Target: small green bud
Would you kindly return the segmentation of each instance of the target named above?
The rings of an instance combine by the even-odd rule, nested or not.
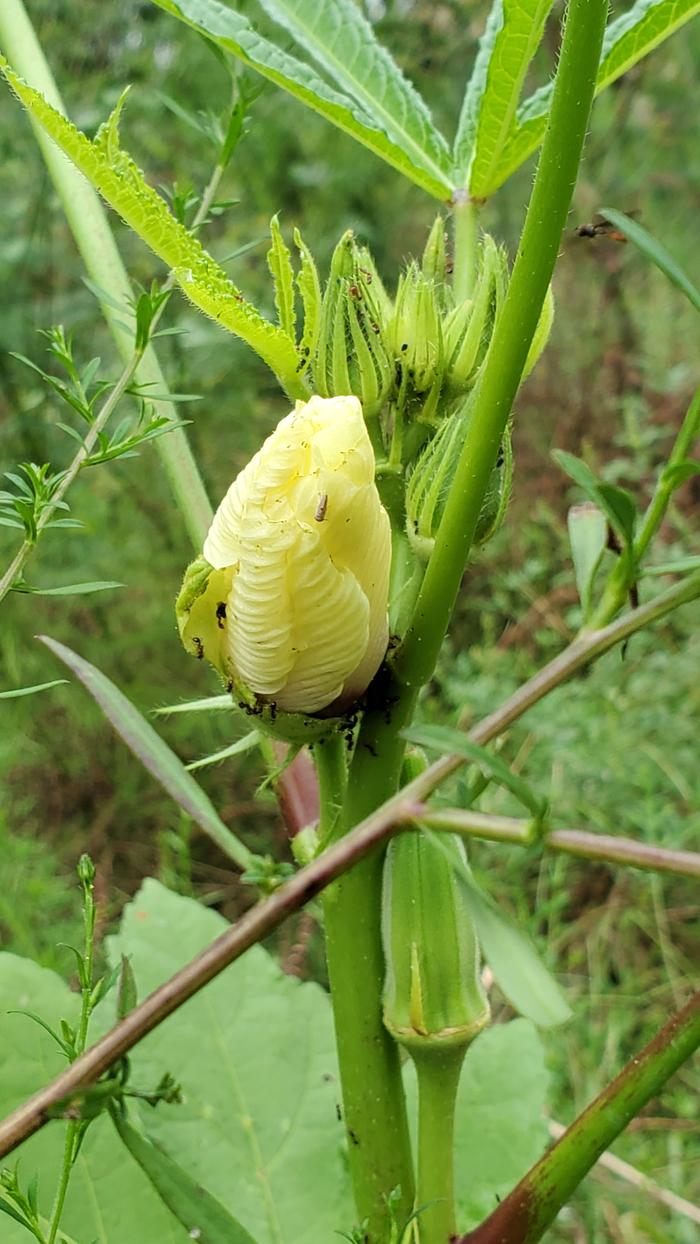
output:
[[[426,562],[432,552],[434,541],[454,479],[469,421],[471,417],[472,401],[471,396],[463,406],[445,420],[419,457],[409,478],[406,493],[407,534],[416,553]],[[504,436],[496,465],[492,471],[475,530],[474,543],[481,546],[493,535],[502,522],[510,495],[512,480],[512,453],[510,435],[508,429]]]
[[[395,370],[385,348],[382,332],[382,304],[389,301],[367,250],[358,248],[351,231],[347,231],[336,246],[321,307],[319,334],[313,365],[314,390],[322,397],[356,395],[362,404],[365,420],[377,416],[388,398],[395,380]]]
[[[447,302],[451,297],[451,289],[447,282],[447,259],[444,220],[442,216],[438,215],[431,229],[423,254],[421,269],[425,279],[433,285],[439,302],[441,311],[445,311]]]
[[[82,885],[86,887],[91,887],[94,883],[96,872],[95,866],[89,854],[83,853],[80,857],[77,867],[77,872],[78,878]]]
[[[478,945],[469,910],[450,859],[420,831],[408,831],[395,838],[388,848],[384,876],[383,909],[383,937],[386,961],[384,997],[384,1023],[394,1038],[414,1052],[420,1049],[467,1046],[489,1020],[489,1006],[480,982]],[[462,842],[453,836],[445,840],[456,857],[465,858]]]
[[[547,344],[553,322],[555,306],[553,292],[550,284],[547,291],[538,322],[525,363],[522,377],[523,381],[527,378],[538,361]]]
[[[447,360],[446,381],[448,392],[454,395],[465,392],[472,387],[489,345],[494,323],[505,293],[507,270],[506,256],[489,235],[485,233],[481,246],[479,271],[474,298],[458,306],[449,314],[445,323],[445,355]]]
[[[442,324],[435,288],[432,282],[426,278],[415,263],[411,262],[399,279],[394,316],[388,329],[387,342],[389,351],[400,366],[402,375],[415,393],[426,393],[441,376],[444,362]]]

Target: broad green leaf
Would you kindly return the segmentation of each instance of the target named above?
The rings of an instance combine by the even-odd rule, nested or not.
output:
[[[587,465],[580,459],[565,451],[555,450],[552,455],[561,468],[577,483],[592,503],[604,511],[614,529],[619,533],[626,544],[631,544],[634,538],[637,512],[633,497],[624,489],[599,481]]]
[[[180,760],[127,698],[102,672],[64,645],[46,636],[39,636],[42,642],[69,667],[90,693],[122,739],[145,767],[175,801],[226,854],[243,868],[251,867],[253,855],[221,820],[208,797],[187,771]]]
[[[278,215],[274,215],[270,221],[271,247],[267,255],[268,268],[273,278],[275,295],[275,303],[278,315],[278,324],[296,346],[296,337],[295,328],[296,324],[294,278],[289,249],[284,242],[279,225]]]
[[[510,790],[531,813],[537,819],[542,817],[545,804],[532,790],[524,779],[512,771],[502,758],[470,740],[464,732],[450,727],[416,724],[401,732],[403,737],[416,744],[437,750],[442,753],[462,755],[476,764],[498,783]]]
[[[243,338],[267,363],[290,395],[304,397],[306,392],[297,375],[298,356],[293,344],[282,330],[265,319],[245,298],[200,243],[172,214],[159,194],[147,184],[140,170],[119,144],[118,125],[124,95],[112,115],[91,141],[18,76],[13,72],[5,58],[0,56],[0,69],[11,87],[34,119],[138,235],[174,272],[182,288],[195,304],[228,330]]]
[[[599,507],[589,502],[569,508],[567,520],[570,545],[577,589],[583,612],[584,618],[587,618],[591,604],[594,579],[607,545],[608,525],[606,517]]]
[[[651,52],[700,11],[700,0],[637,0],[630,9],[610,24],[606,32],[596,87],[596,95]],[[518,110],[515,128],[505,148],[501,162],[484,193],[491,194],[537,149],[543,137],[552,96],[553,85],[549,84],[533,94]]]
[[[231,1214],[192,1177],[187,1169],[175,1161],[158,1145],[151,1141],[115,1110],[112,1117],[115,1128],[123,1144],[146,1176],[163,1202],[187,1230],[190,1238],[198,1240],[202,1244],[255,1244],[254,1239]]]
[[[471,1229],[485,1218],[542,1154],[549,1138],[544,1117],[549,1080],[541,1038],[531,1021],[519,1018],[484,1030],[468,1049],[458,1089],[455,1116],[454,1175],[457,1223],[459,1231]],[[414,1064],[409,1059],[404,1070],[410,1117],[414,1115],[417,1099]]]
[[[335,1111],[340,1097],[329,996],[317,985],[286,977],[269,954],[256,945],[189,1001],[173,1019],[148,1036],[131,1055],[134,1079],[150,1085],[167,1069],[182,1086],[185,1104],[146,1112],[142,1115],[149,1135],[263,1244],[318,1244],[353,1226],[342,1124]],[[149,879],[124,914],[119,936],[109,940],[108,953],[114,963],[122,953],[130,956],[141,997],[157,987],[228,927],[223,918],[193,900],[177,896]]]
[[[96,1241],[100,1244],[187,1244],[188,1235],[162,1204],[118,1140],[108,1119],[98,1119],[88,1130],[72,1175],[62,1223],[68,1238],[87,1244]],[[24,1016],[7,1014],[15,1008],[29,1008],[38,1013],[53,1027],[58,1027],[62,1018],[75,1023],[79,1012],[79,999],[57,975],[27,959],[0,953],[0,1116],[12,1110],[64,1068],[67,1062],[49,1036]],[[38,1208],[44,1220],[49,1215],[62,1160],[65,1126],[57,1121],[48,1125],[13,1154],[10,1163],[19,1159],[23,1187],[38,1173]],[[2,1244],[27,1244],[31,1237],[18,1225],[0,1217]]]
[[[662,243],[652,236],[649,232],[628,216],[612,208],[601,208],[601,214],[625,234],[628,239],[641,250],[645,257],[653,262],[675,286],[685,295],[696,310],[700,312],[700,291],[688,277],[674,258]]]
[[[238,740],[217,752],[204,757],[188,765],[186,770],[191,771],[220,762],[231,757],[252,749],[257,746],[262,737],[261,732],[257,730],[253,730]]]
[[[57,686],[66,684],[68,680],[62,679],[56,679],[48,682],[27,687],[5,690],[0,692],[0,699],[12,699],[34,694],[46,690],[51,689]]]
[[[446,141],[435,126],[425,102],[401,71],[387,50],[377,40],[371,26],[354,0],[336,0],[320,5],[317,0],[259,0],[261,6],[303,46],[340,89],[352,97],[382,131],[388,134],[418,168],[425,168],[438,180],[450,174],[452,162]]]
[[[259,34],[245,17],[215,0],[152,0],[159,6],[211,39],[220,47],[238,57],[247,65],[278,85],[360,142],[427,192],[440,200],[449,200],[454,186],[448,159],[443,169],[425,156],[419,159],[414,141],[408,151],[385,126],[378,126],[373,116],[351,96],[334,90],[309,66]]]
[[[495,901],[476,884],[468,865],[449,851],[448,844],[441,842],[441,834],[423,828],[423,830],[452,863],[455,869],[455,875],[462,886],[484,955],[500,988],[512,1004],[522,1015],[543,1027],[556,1026],[570,1018],[571,1011],[557,983],[540,958],[530,939],[500,910]]]
[[[471,195],[477,199],[487,194],[503,157],[503,152],[513,129],[517,107],[526,73],[542,37],[546,20],[552,5],[552,0],[497,0],[490,13],[471,79],[465,97],[455,143],[455,161]]]

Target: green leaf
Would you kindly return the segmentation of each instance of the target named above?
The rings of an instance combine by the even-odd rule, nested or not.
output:
[[[700,0],[637,0],[630,9],[610,24],[606,32],[596,87],[596,95],[637,63],[700,11]],[[485,193],[491,194],[536,150],[543,138],[553,89],[549,84],[533,94],[518,110],[516,126],[504,150],[502,159]]]
[[[471,79],[466,92],[455,143],[455,161],[471,195],[479,199],[488,193],[503,156],[504,149],[513,129],[517,107],[527,70],[541,40],[553,0],[497,0],[490,13]]]
[[[454,187],[449,165],[449,155],[444,167],[438,166],[416,146],[416,135],[407,149],[385,126],[378,126],[373,116],[351,96],[334,90],[306,64],[260,35],[243,15],[232,10],[215,0],[153,0],[156,4],[215,42],[220,47],[236,56],[247,65],[286,90],[309,107],[353,137],[430,194],[442,200],[450,199]],[[325,6],[316,10],[317,14],[326,13]]]
[[[258,745],[262,737],[261,732],[257,730],[253,730],[233,743],[218,751],[189,764],[186,770],[191,771],[220,762],[233,756],[253,749]]]
[[[147,1181],[123,1149],[107,1119],[99,1119],[90,1125],[72,1173],[59,1238],[104,1244],[134,1244],[148,1241],[160,1244],[188,1244],[187,1234],[160,1202]],[[40,1013],[45,1022],[56,1029],[64,1017],[74,1024],[79,1018],[80,998],[55,974],[24,958],[0,953],[0,1116],[11,1111],[65,1068],[65,1058],[45,1032],[16,1015],[8,1015],[8,1010],[24,1007]],[[25,1180],[39,1176],[39,1210],[43,1220],[48,1217],[62,1159],[65,1126],[53,1122],[15,1151]],[[27,1244],[28,1237],[24,1229],[4,1219],[0,1233],[2,1244]]]
[[[270,220],[270,228],[272,244],[267,256],[268,268],[273,278],[275,294],[275,303],[278,314],[278,324],[296,346],[296,323],[294,281],[294,273],[292,268],[289,249],[283,241],[277,214]]]
[[[600,482],[587,465],[580,459],[565,451],[555,450],[552,455],[563,470],[579,485],[591,502],[605,512],[611,524],[628,546],[633,542],[637,515],[636,505],[630,493],[616,486]]]
[[[499,784],[509,789],[538,821],[542,817],[545,809],[545,802],[534,793],[524,779],[512,771],[502,758],[468,739],[464,732],[450,727],[416,724],[401,732],[403,737],[418,745],[437,750],[444,754],[455,754],[463,756],[472,761],[485,771]]]
[[[555,979],[544,965],[531,941],[499,908],[493,899],[476,884],[468,864],[451,853],[438,832],[422,829],[453,864],[455,875],[462,886],[484,955],[499,986],[516,1010],[539,1026],[548,1027],[563,1023],[571,1017],[571,1011]]]
[[[519,1018],[506,1023],[494,1025],[480,1033],[467,1051],[456,1099],[454,1157],[456,1213],[460,1231],[471,1229],[485,1218],[542,1154],[549,1138],[544,1117],[549,1080],[542,1041],[536,1029],[529,1020]],[[414,1114],[417,1101],[415,1065],[408,1059],[404,1071],[410,1116]]]
[[[26,584],[22,584],[12,589],[18,592],[41,596],[62,596],[90,594],[102,591],[126,587],[124,583],[113,581],[93,581],[81,583],[64,585],[51,588],[30,586]]]
[[[685,295],[696,310],[700,312],[700,291],[687,276],[675,259],[665,247],[644,228],[628,216],[612,208],[601,208],[601,214],[625,234],[628,239],[652,262],[656,265],[673,284]]]
[[[321,288],[316,265],[312,253],[304,241],[298,229],[294,230],[294,242],[300,256],[300,266],[296,279],[304,313],[304,322],[302,338],[299,344],[299,354],[307,367],[315,351],[320,329]]]
[[[173,705],[160,707],[152,710],[154,715],[166,715],[190,712],[228,711],[235,713],[236,708],[229,693],[216,696],[192,700]]]
[[[700,555],[698,556],[692,556],[665,563],[643,567],[641,572],[642,576],[690,573],[697,569],[700,569]]]
[[[123,1144],[149,1180],[164,1203],[187,1230],[190,1238],[198,1240],[202,1244],[255,1244],[254,1239],[229,1212],[190,1175],[188,1170],[168,1156],[161,1146],[154,1144],[117,1111],[111,1113],[113,1123]]]
[[[182,1086],[186,1104],[146,1113],[149,1135],[263,1244],[319,1244],[353,1223],[344,1145],[344,1128],[335,1113],[340,1094],[329,996],[318,986],[285,976],[269,954],[255,945],[187,1003],[175,1019],[148,1036],[131,1055],[134,1079],[146,1084],[157,1082],[165,1066]],[[109,940],[108,953],[113,961],[122,953],[129,954],[141,997],[149,993],[229,927],[222,917],[193,900],[175,895],[149,879],[125,911],[119,936]]]
[[[172,214],[159,194],[147,184],[140,170],[119,144],[118,124],[124,96],[92,142],[46,101],[41,94],[30,87],[11,69],[4,57],[0,56],[0,69],[11,87],[34,119],[138,235],[174,272],[183,290],[198,307],[230,331],[243,338],[265,361],[291,396],[303,396],[307,393],[297,377],[298,356],[293,344],[282,330],[268,321],[244,297],[200,243]]]
[[[577,590],[585,618],[587,618],[591,605],[594,580],[604,552],[607,546],[608,526],[606,517],[597,506],[588,502],[570,508],[567,519],[569,536]]]
[[[64,645],[46,636],[39,636],[42,642],[71,669],[96,701],[119,735],[140,761],[175,801],[226,854],[244,869],[252,864],[253,857],[246,847],[222,822],[208,797],[186,770],[179,759],[126,697],[102,672]]]
[[[333,4],[319,4],[317,0],[260,0],[261,6],[303,46],[341,90],[347,92],[385,133],[405,152],[418,168],[427,168],[437,180],[451,172],[451,160],[447,143],[435,126],[425,102],[401,71],[389,52],[377,40],[371,26],[354,0],[333,0]]]
[[[58,679],[52,681],[27,687],[0,691],[0,699],[8,699],[17,698],[30,695],[62,685],[66,685],[69,680],[63,679]]]

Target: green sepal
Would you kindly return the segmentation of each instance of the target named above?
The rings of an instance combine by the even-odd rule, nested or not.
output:
[[[507,261],[505,253],[488,234],[484,234],[480,250],[479,272],[473,299],[455,308],[445,321],[446,388],[453,395],[464,393],[473,386],[478,370],[486,355],[496,317],[504,298],[507,279]]]
[[[296,346],[296,330],[295,293],[294,285],[295,277],[291,262],[290,251],[283,239],[279,225],[278,215],[276,214],[270,219],[271,246],[267,254],[267,263],[274,282],[275,298],[279,326]]]

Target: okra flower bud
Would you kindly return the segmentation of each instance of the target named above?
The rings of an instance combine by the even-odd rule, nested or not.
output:
[[[420,831],[408,831],[393,839],[388,849],[384,873],[383,934],[386,963],[384,999],[384,1023],[394,1038],[413,1052],[443,1046],[466,1046],[489,1020],[489,1007],[480,982],[478,944],[469,911],[451,860]],[[466,859],[462,842],[452,835],[445,843],[462,861]]]
[[[321,307],[319,336],[312,368],[316,390],[321,396],[330,397],[339,393],[354,394],[361,402],[366,420],[378,415],[388,397],[394,382],[394,367],[388,356],[382,337],[382,324],[388,299],[368,252],[356,245],[352,232],[347,230],[336,247]]]
[[[496,316],[504,296],[507,276],[507,262],[505,254],[489,235],[485,233],[481,246],[479,270],[474,297],[456,307],[447,317],[444,331],[447,366],[446,383],[448,391],[454,395],[467,391],[471,387],[488,348]]]
[[[384,658],[388,639],[387,604],[390,563],[390,525],[374,483],[374,457],[359,401],[353,395],[326,399],[315,396],[285,417],[229,488],[215,515],[200,557],[189,567],[176,609],[184,646],[195,655],[206,657],[230,684],[240,701],[274,719],[277,714],[341,713],[363,693]]]
[[[423,274],[416,264],[411,262],[400,278],[397,291],[394,316],[389,326],[387,335],[388,347],[410,387],[417,393],[426,393],[441,376],[444,363],[442,321],[434,282]]]

